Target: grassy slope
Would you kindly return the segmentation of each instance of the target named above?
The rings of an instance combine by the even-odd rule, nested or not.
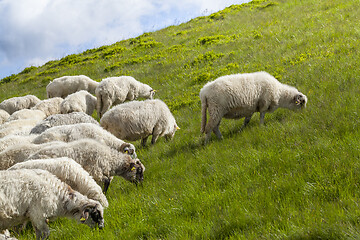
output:
[[[356,0],[311,1],[277,0],[273,1],[255,1],[250,4],[232,7],[207,17],[198,18],[186,23],[76,55],[50,62],[39,68],[27,68],[21,73],[2,80],[8,82],[1,85],[0,100],[19,95],[33,94],[45,99],[45,87],[52,78],[73,74],[85,74],[98,81],[107,76],[130,75],[158,90],[157,97],[163,99],[170,107],[181,129],[168,144],[162,139],[154,146],[141,148],[137,141],[138,155],[146,166],[145,181],[142,187],[136,187],[116,177],[108,193],[110,205],[105,214],[107,227],[100,232],[64,219],[51,224],[51,239],[238,239],[359,239],[360,233],[359,152],[359,91],[360,76],[358,43],[360,39],[359,15],[360,3]],[[265,117],[266,126],[259,127],[258,113],[252,120],[249,127],[239,134],[238,130],[243,121],[223,120],[220,129],[225,137],[223,141],[214,140],[205,147],[201,145],[200,122],[200,104],[198,93],[203,84],[221,75],[265,70],[277,77],[280,81],[294,86],[308,96],[309,102],[306,110],[298,113],[280,109]],[[19,239],[31,239],[35,237],[30,229]]]

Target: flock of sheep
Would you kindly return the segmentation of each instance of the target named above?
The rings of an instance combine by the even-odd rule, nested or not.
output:
[[[146,145],[147,138],[152,134],[152,145],[160,136],[170,140],[179,128],[167,105],[159,99],[153,99],[155,92],[151,87],[127,76],[105,78],[99,83],[83,75],[78,76],[66,76],[55,79],[46,86],[48,100],[41,100],[32,95],[7,99],[0,103],[0,230],[11,228],[19,229],[29,221],[33,224],[37,239],[46,239],[50,234],[48,223],[58,217],[69,217],[90,226],[104,227],[103,211],[109,205],[105,195],[113,176],[120,176],[129,181],[135,183],[143,181],[145,168],[137,156],[134,145],[125,141],[141,140],[142,145]],[[280,107],[292,109],[298,109],[306,106],[307,100],[306,96],[294,88],[279,82],[272,76],[265,72],[223,76],[205,85],[200,92],[202,111],[201,131],[205,134],[205,144],[209,141],[213,131],[218,138],[222,138],[219,127],[222,118],[240,118],[245,117],[244,126],[249,122],[253,113],[260,112],[260,124],[264,121],[265,113],[273,111]],[[100,124],[91,116],[96,108],[100,120]],[[136,102],[137,97],[148,99]],[[210,119],[207,123],[207,110]]]

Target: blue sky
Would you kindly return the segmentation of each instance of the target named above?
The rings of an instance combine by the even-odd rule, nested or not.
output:
[[[0,0],[0,79],[20,72],[25,68],[31,66],[39,66],[50,60],[59,59],[70,54],[83,52],[88,49],[110,44],[140,35],[145,32],[155,31],[168,26],[186,22],[193,18],[211,14],[233,4],[241,4],[250,0],[127,0]]]

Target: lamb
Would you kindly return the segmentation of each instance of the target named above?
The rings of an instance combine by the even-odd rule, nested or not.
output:
[[[57,126],[48,129],[33,139],[33,143],[38,144],[54,141],[72,142],[78,140],[85,138],[90,138],[98,141],[104,144],[121,152],[127,153],[136,159],[136,154],[134,145],[123,141],[119,139],[109,132],[104,129],[100,126],[95,124],[89,123],[77,123],[79,124]]]
[[[80,193],[71,189],[71,187],[47,171],[38,169],[19,169],[21,170],[0,171],[0,230],[10,228],[30,220],[35,230],[37,239],[47,239],[50,233],[48,225],[48,219],[52,220],[59,217],[67,217],[72,218],[91,227],[95,227],[97,225],[100,229],[104,227],[103,208],[99,202],[88,198]]]
[[[99,123],[93,118],[85,113],[81,112],[72,112],[74,113],[64,114],[58,114],[50,116],[45,119],[34,127],[30,132],[32,134],[39,134],[43,132],[47,129],[56,126],[65,125],[69,125],[79,123],[91,123],[99,125]]]
[[[141,83],[134,78],[129,76],[123,76],[119,77],[110,77],[102,80],[99,84],[95,91],[97,99],[97,112],[100,119],[106,111],[113,105],[122,103],[126,100],[133,100],[139,97],[147,98],[152,99],[155,93],[155,91],[149,85]]]
[[[247,126],[254,112],[260,112],[260,125],[264,122],[265,113],[275,111],[277,108],[300,109],[306,106],[307,101],[307,97],[295,88],[281,83],[268,73],[264,72],[249,73],[229,75],[220,77],[213,81],[206,84],[200,91],[200,96],[202,108],[202,113],[201,132],[206,134],[205,141],[205,145],[210,139],[212,130],[220,140],[222,136],[218,128],[223,117],[233,119],[237,119],[245,117],[243,127]],[[209,115],[209,119],[208,124],[206,110],[208,109]]]
[[[20,97],[15,97],[5,100],[4,101],[0,103],[0,109],[2,109],[9,113],[10,115],[15,112],[22,109],[29,109],[34,106],[39,102],[40,102],[40,99],[33,95],[28,95]]]
[[[0,109],[0,125],[4,123],[10,116],[10,115],[7,111]]]
[[[95,93],[95,90],[99,83],[84,75],[81,75],[77,76],[65,76],[58,78],[55,79],[49,83],[46,87],[47,97],[50,98],[59,97],[64,98],[70,94],[81,90],[85,90],[93,94]]]
[[[11,121],[21,119],[34,119],[38,121],[40,121],[46,118],[46,116],[44,112],[40,110],[30,109],[23,109],[18,111],[17,111],[10,115],[10,116],[7,121]]]
[[[61,180],[67,184],[73,189],[88,197],[89,198],[100,202],[104,208],[108,208],[108,202],[100,187],[89,174],[88,172],[84,170],[82,166],[72,159],[65,157],[61,158],[47,159],[31,160],[27,161],[18,163],[9,168],[8,170],[29,169],[42,169],[47,171],[55,175]]]
[[[11,146],[19,144],[31,143],[35,138],[38,135],[29,135],[25,136],[21,135],[8,135],[0,139],[0,152]]]
[[[47,158],[66,157],[74,159],[77,162],[90,174],[99,185],[104,185],[104,192],[106,192],[109,186],[110,182],[112,176],[121,176],[128,181],[136,183],[143,181],[143,173],[145,169],[144,165],[140,161],[139,159],[132,159],[129,155],[121,153],[116,150],[111,148],[92,139],[83,139],[80,140],[60,145],[50,146],[46,146],[35,153],[30,155],[28,159],[38,159]]]
[[[4,137],[11,134],[14,135],[28,135],[32,129],[39,121],[40,120],[34,119],[17,119],[19,120],[15,120],[8,122],[5,123],[0,126],[0,138]]]
[[[63,101],[64,99],[60,97],[53,97],[55,98],[46,99],[41,101],[31,108],[43,111],[45,113],[46,117],[57,114],[59,114],[61,113],[60,109],[60,105]]]
[[[97,101],[96,97],[84,90],[82,90],[71,94],[67,96],[61,104],[60,107],[60,112],[64,114],[74,112],[84,112],[89,115],[91,116],[96,107]]]
[[[158,99],[153,100],[135,101],[125,103],[114,107],[103,115],[103,116],[100,120],[100,124],[102,127],[121,139],[132,141],[142,139],[142,145],[145,146],[148,137],[152,135],[151,143],[154,145],[158,138],[164,136],[168,140],[172,138],[177,130],[180,129],[177,125],[175,119],[166,104],[162,101]]]
[[[64,148],[66,147],[66,143],[60,142],[52,142],[48,143],[40,144],[26,143],[22,143],[15,145],[10,146],[5,149],[1,152],[0,153],[0,170],[5,170],[17,163],[22,162],[28,159],[31,155],[35,153],[39,150],[46,147],[51,147],[59,145]]]

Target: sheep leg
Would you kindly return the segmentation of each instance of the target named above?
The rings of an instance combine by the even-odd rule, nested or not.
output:
[[[222,139],[222,135],[219,129],[220,122],[219,121],[218,126],[217,124],[213,130],[214,134],[216,135],[218,139]]]
[[[145,147],[148,137],[149,136],[142,138],[141,143],[143,147]]]
[[[35,226],[34,229],[35,227],[36,238],[37,240],[46,239],[49,237],[50,233],[50,231],[44,219],[44,223],[39,226]]]
[[[105,195],[107,191],[111,182],[112,178],[104,178],[103,182],[104,180],[104,186],[103,191]]]
[[[245,117],[244,122],[242,128],[246,127],[250,121],[252,116],[252,115],[249,117]]]
[[[263,125],[264,123],[265,112],[261,112],[260,115],[260,125]]]
[[[100,117],[102,117],[107,110],[111,107],[112,103],[112,101],[110,99],[104,98],[102,100],[102,107],[100,113],[101,113]]]

